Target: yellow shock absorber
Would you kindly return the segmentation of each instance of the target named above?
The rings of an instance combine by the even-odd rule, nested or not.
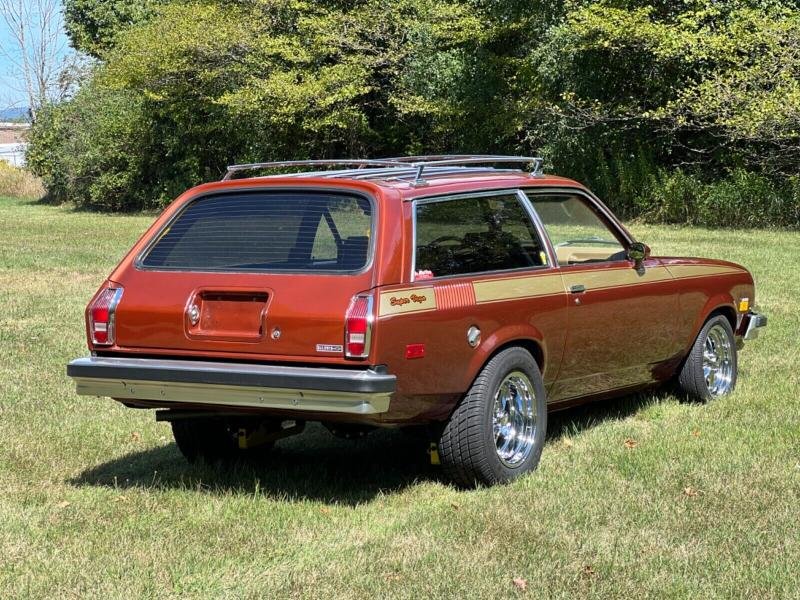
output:
[[[437,443],[431,441],[428,451],[430,458],[430,465],[441,465],[439,456]]]

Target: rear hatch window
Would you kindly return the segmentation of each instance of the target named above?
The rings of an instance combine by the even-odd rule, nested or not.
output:
[[[373,208],[370,199],[357,195],[323,192],[265,192],[261,191],[211,195],[202,197],[189,203],[145,251],[138,264],[139,268],[165,270],[256,272],[355,272],[363,270],[370,260],[373,223]]]

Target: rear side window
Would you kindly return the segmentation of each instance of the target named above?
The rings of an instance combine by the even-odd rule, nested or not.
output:
[[[364,197],[330,193],[300,192],[270,193],[259,192],[206,196],[191,202],[152,246],[139,264],[145,268],[180,270],[249,271],[319,271],[344,272],[360,270],[367,266],[372,226],[372,204]]]
[[[417,278],[456,275],[542,266],[546,264],[546,254],[529,217],[516,194],[461,198],[418,203],[416,210],[416,264]]]

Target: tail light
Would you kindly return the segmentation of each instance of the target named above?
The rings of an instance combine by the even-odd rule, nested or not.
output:
[[[349,358],[365,358],[369,355],[373,320],[373,297],[369,295],[358,295],[353,298],[346,314],[345,327],[345,356]]]
[[[114,321],[115,323],[115,311],[123,292],[123,288],[106,288],[96,297],[87,310],[87,318],[89,333],[91,340],[95,345],[108,346],[113,345],[115,340]]]

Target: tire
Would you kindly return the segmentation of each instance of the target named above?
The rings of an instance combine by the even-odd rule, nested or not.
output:
[[[173,434],[178,448],[189,463],[194,463],[201,460],[209,464],[232,461],[242,458],[253,458],[263,455],[273,447],[274,443],[264,444],[253,449],[241,450],[238,443],[238,435],[239,427],[243,424],[224,419],[208,418],[195,418],[191,419],[178,419],[171,422]]]
[[[538,366],[529,352],[519,347],[513,347],[500,352],[486,364],[446,424],[440,438],[438,448],[440,460],[446,475],[456,484],[467,487],[507,483],[535,469],[539,462],[545,439],[547,418],[546,393]],[[518,431],[526,429],[527,435],[517,436]],[[519,400],[528,409],[521,412]],[[513,397],[514,402],[503,402]]]
[[[732,326],[724,315],[715,315],[706,322],[697,337],[683,365],[678,377],[678,385],[682,391],[694,400],[705,401],[731,393],[735,387],[738,375],[738,361],[736,345]]]

